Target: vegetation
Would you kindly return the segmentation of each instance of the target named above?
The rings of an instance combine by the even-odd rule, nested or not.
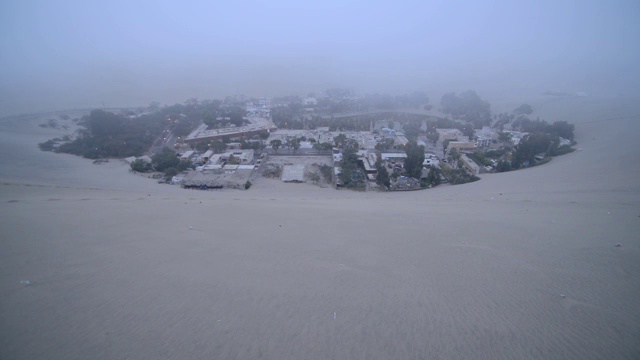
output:
[[[513,110],[513,113],[516,115],[528,115],[534,112],[531,106],[527,104],[523,104]]]
[[[326,182],[330,183],[332,182],[333,174],[333,167],[332,167],[328,165],[324,164],[320,166],[320,172]]]
[[[485,154],[477,152],[475,153],[471,153],[466,155],[479,165],[484,166],[489,166],[493,165],[492,161],[488,158],[487,158]]]
[[[226,144],[219,140],[214,140],[216,141],[212,141],[209,147],[209,149],[213,150],[213,152],[217,154],[226,151],[227,147]]]
[[[382,162],[380,153],[377,154],[377,159],[375,164],[377,172],[376,179],[376,183],[381,187],[388,189],[391,184],[390,177],[388,172],[386,168],[383,164]]]
[[[343,146],[341,166],[341,173],[339,174],[339,178],[346,187],[351,188],[363,188],[365,177],[363,171],[360,169],[356,152],[357,150],[357,142],[353,141],[347,141],[347,143]]]
[[[411,141],[406,145],[405,150],[407,157],[404,163],[404,168],[407,176],[419,179],[421,178],[423,164],[425,157],[425,150],[423,145],[417,145],[416,141]]]
[[[79,124],[85,128],[80,130],[74,140],[63,143],[55,147],[54,151],[73,154],[93,159],[109,157],[117,157],[140,156],[147,150],[161,130],[162,124],[151,117],[143,117],[136,119],[132,119],[101,110],[94,110],[88,115],[83,117]],[[50,149],[51,142],[43,148]]]
[[[456,163],[460,160],[461,156],[461,155],[456,148],[452,148],[449,152],[449,157],[452,161],[452,163]]]
[[[383,140],[375,145],[375,149],[379,151],[387,151],[393,148],[395,142],[393,138],[384,138]]]
[[[277,153],[278,149],[282,146],[282,141],[278,139],[277,139],[270,141],[270,144],[274,151]]]
[[[333,140],[337,147],[342,148],[345,144],[347,140],[347,138],[345,134],[341,133],[339,135],[335,136]]]
[[[409,140],[417,140],[417,138],[421,131],[420,128],[420,123],[421,122],[413,120],[415,121],[407,121],[403,126],[403,130],[405,134],[405,137]]]
[[[429,171],[429,173],[426,179],[426,184],[432,187],[434,187],[440,184],[441,182],[441,170],[435,167],[432,167]]]
[[[502,142],[508,143],[511,142],[512,137],[510,133],[506,132],[499,132],[498,135],[498,140]]]
[[[525,117],[520,117],[512,123],[513,128],[524,132],[535,133],[542,133],[555,135],[573,141],[574,137],[574,132],[575,126],[565,121],[557,121],[551,124],[543,120],[531,120]]]
[[[439,139],[439,133],[436,131],[431,132],[427,133],[426,138],[433,143],[434,147]]]
[[[479,180],[479,177],[469,173],[463,169],[452,169],[446,166],[442,169],[445,176],[448,180],[450,184],[455,185],[467,183],[472,182]]]
[[[244,189],[249,189],[252,185],[252,184],[248,179],[244,185]]]
[[[511,164],[510,162],[505,160],[500,160],[496,166],[496,172],[504,172],[511,171],[512,169]]]
[[[133,171],[138,172],[142,172],[144,173],[153,170],[153,168],[152,164],[148,162],[141,159],[137,159],[131,163],[130,166]]]
[[[190,160],[183,160],[179,159],[176,152],[168,148],[164,148],[161,153],[157,154],[152,157],[152,165],[154,170],[160,172],[164,172],[165,176],[165,179],[169,179],[174,176],[183,171],[193,166]]]
[[[288,147],[293,149],[295,154],[300,147],[301,146],[300,143],[299,139],[292,139],[288,141],[287,144]]]
[[[319,150],[332,150],[333,146],[333,144],[329,143],[317,143],[317,142],[313,144],[313,148]]]
[[[543,154],[554,155],[558,148],[559,140],[557,136],[541,133],[536,133],[528,135],[522,139],[516,148],[516,151],[514,152],[511,166],[515,169],[522,167],[531,166],[535,164],[535,157],[539,154]]]
[[[443,113],[451,114],[454,119],[459,119],[471,123],[476,128],[480,128],[485,125],[489,125],[491,121],[490,103],[484,101],[473,91],[467,91],[456,96],[456,93],[449,93],[444,95],[441,100],[441,105]]]
[[[317,184],[320,180],[320,176],[316,173],[314,172],[309,174],[309,179],[315,184]]]
[[[77,133],[74,139],[58,144],[54,142],[43,143],[41,149],[74,154],[93,159],[109,157],[118,157],[139,156],[149,149],[164,131],[178,138],[185,136],[200,123],[205,120],[215,126],[212,121],[225,121],[224,125],[233,124],[239,126],[243,124],[244,110],[235,103],[230,103],[223,106],[221,101],[217,100],[198,101],[197,99],[189,99],[183,104],[178,104],[171,106],[160,107],[158,103],[152,103],[146,111],[137,113],[129,111],[124,114],[116,114],[101,110],[94,110],[88,115],[78,121],[78,125],[82,127]],[[196,145],[199,150],[209,146],[205,143]]]
[[[558,147],[554,153],[550,155],[554,156],[557,156],[567,154],[572,152],[576,150],[575,149],[568,145],[565,145]]]

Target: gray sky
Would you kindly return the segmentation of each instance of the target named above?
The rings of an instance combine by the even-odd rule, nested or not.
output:
[[[268,96],[324,90],[328,87],[342,86],[365,92],[425,90],[428,94],[475,89],[480,93],[538,93],[546,90],[608,93],[638,91],[640,74],[640,1],[357,1],[329,0],[313,2],[299,1],[137,1],[5,0],[0,3],[0,114],[72,107],[143,105],[155,100],[164,103],[182,102],[190,97],[211,98],[238,93],[257,96]]]

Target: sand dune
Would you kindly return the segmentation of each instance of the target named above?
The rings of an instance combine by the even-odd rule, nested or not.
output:
[[[631,99],[562,98],[532,104],[543,119],[575,122],[579,150],[540,167],[504,174],[485,174],[480,182],[409,193],[358,193],[269,180],[258,180],[249,191],[188,191],[129,174],[126,165],[115,160],[100,166],[76,157],[40,152],[35,144],[56,135],[55,130],[37,128],[37,120],[0,124],[0,239],[0,359],[256,359],[529,359],[628,359],[640,357],[640,236],[640,151],[634,142],[640,130],[640,111]]]

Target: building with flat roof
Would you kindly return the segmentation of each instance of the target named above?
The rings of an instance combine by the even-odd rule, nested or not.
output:
[[[475,142],[465,141],[451,141],[448,146],[448,150],[454,149],[454,147],[458,151],[472,151],[476,149],[476,146]]]
[[[473,160],[466,156],[466,155],[462,154],[460,158],[462,161],[465,167],[468,171],[474,175],[478,175],[480,172],[480,166],[476,164]]]
[[[184,141],[187,143],[195,143],[203,141],[208,141],[221,140],[225,138],[245,138],[260,134],[266,134],[277,129],[277,128],[270,119],[259,117],[249,117],[247,120],[251,123],[250,124],[238,127],[232,127],[213,129],[208,129],[207,124],[201,124],[186,137]]]
[[[381,153],[381,160],[384,161],[388,161],[403,160],[407,158],[407,157],[406,153]]]
[[[486,147],[490,145],[492,141],[492,138],[484,136],[476,136],[474,139],[474,140],[476,147]]]

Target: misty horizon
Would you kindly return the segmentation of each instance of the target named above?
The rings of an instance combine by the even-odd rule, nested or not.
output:
[[[238,94],[260,97],[300,95],[335,87],[349,88],[360,93],[399,93],[417,90],[424,91],[434,104],[444,92],[471,90],[490,100],[497,96],[525,97],[549,90],[574,93],[580,91],[596,95],[636,94],[638,90],[638,75],[640,27],[636,20],[640,14],[640,5],[631,1],[576,3],[515,4],[496,2],[431,3],[407,2],[402,4],[357,2],[347,4],[331,1],[318,4],[299,4],[287,2],[220,4],[193,2],[189,4],[153,3],[130,4],[123,2],[96,5],[73,2],[26,4],[13,1],[0,4],[0,47],[1,114],[8,114],[81,107],[117,107],[140,106],[155,101],[165,104],[179,103],[189,98],[209,99]]]

